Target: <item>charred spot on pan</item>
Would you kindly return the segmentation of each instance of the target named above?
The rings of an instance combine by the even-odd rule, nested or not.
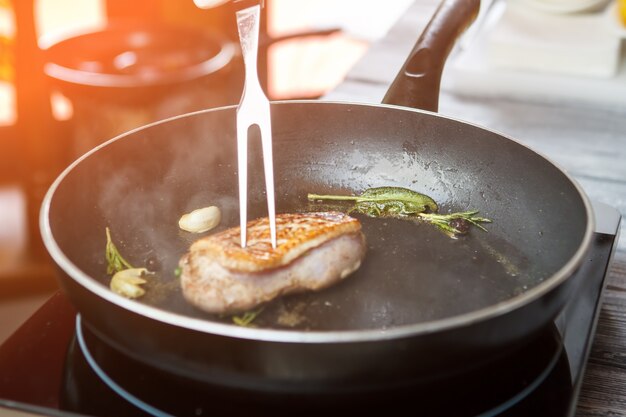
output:
[[[154,256],[149,256],[144,263],[149,271],[160,271],[161,269],[161,262],[158,257]]]

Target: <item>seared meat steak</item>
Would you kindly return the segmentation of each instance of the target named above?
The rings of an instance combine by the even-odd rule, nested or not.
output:
[[[210,313],[230,313],[248,310],[281,295],[308,290],[319,290],[339,281],[355,271],[360,265],[365,253],[365,240],[358,220],[340,212],[324,212],[320,213],[297,213],[276,215],[277,247],[272,249],[269,233],[269,222],[266,217],[248,222],[247,233],[247,247],[240,248],[240,227],[232,228],[196,241],[179,262],[182,269],[181,282],[184,297],[192,304]]]

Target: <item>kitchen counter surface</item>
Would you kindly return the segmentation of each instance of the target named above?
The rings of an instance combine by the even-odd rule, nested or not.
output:
[[[439,113],[476,124],[499,132],[524,144],[555,162],[577,180],[591,199],[614,207],[624,216],[626,212],[626,108],[615,105],[568,100],[531,100],[527,98],[460,94],[449,88],[443,88],[440,96]],[[613,262],[608,273],[606,288],[594,342],[586,370],[576,416],[610,416],[626,415],[626,234],[624,230],[626,222],[622,221],[620,235]],[[417,0],[392,28],[385,37],[376,42],[349,73],[343,83],[327,95],[323,99],[362,102],[380,102],[388,86],[403,63],[416,40],[439,4],[440,0]],[[451,73],[444,72],[444,86],[449,84],[446,79]],[[454,50],[447,64],[455,59]]]

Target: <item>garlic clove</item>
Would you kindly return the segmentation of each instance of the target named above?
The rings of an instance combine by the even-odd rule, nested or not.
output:
[[[215,206],[210,206],[204,208],[193,210],[193,211],[182,216],[179,221],[179,227],[186,231],[197,233],[205,232],[214,228],[221,222],[221,213],[219,208]]]
[[[137,298],[145,294],[145,290],[139,286],[147,282],[147,281],[141,277],[149,273],[149,271],[145,268],[132,268],[117,272],[112,278],[110,284],[110,289],[114,292],[128,298]]]

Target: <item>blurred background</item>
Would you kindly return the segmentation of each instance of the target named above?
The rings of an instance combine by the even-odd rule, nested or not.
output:
[[[183,0],[0,0],[0,342],[56,290],[53,266],[41,242],[38,225],[38,212],[45,192],[60,172],[75,159],[98,144],[135,127],[186,112],[238,103],[243,85],[242,66],[236,29],[234,5],[228,1],[211,8],[201,8],[203,1]],[[260,79],[270,99],[319,98],[338,84],[371,43],[385,34],[388,28],[413,1],[395,0],[389,4],[375,0],[265,0],[262,19],[259,64]]]

